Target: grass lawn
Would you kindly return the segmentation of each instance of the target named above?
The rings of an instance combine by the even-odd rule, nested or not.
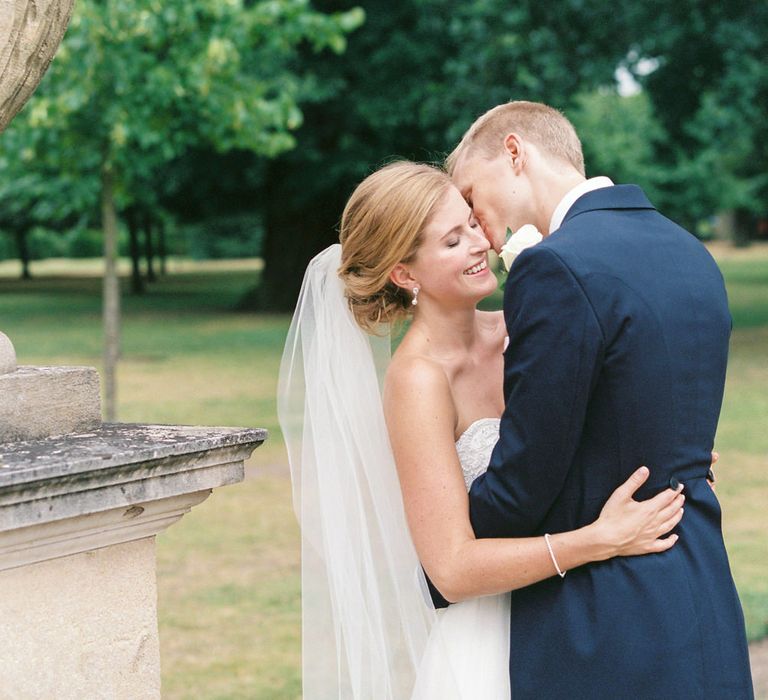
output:
[[[290,504],[290,486],[275,413],[275,390],[280,354],[289,319],[285,316],[259,316],[229,311],[258,275],[258,261],[199,264],[177,261],[171,267],[173,273],[140,298],[124,297],[123,355],[119,371],[119,414],[120,420],[266,427],[271,439],[253,454],[245,483],[221,489],[158,539],[158,579],[164,698],[291,699],[300,697],[300,631],[298,533]],[[735,325],[725,402],[716,445],[721,454],[718,494],[723,504],[725,535],[752,639],[768,634],[768,460],[768,248],[745,251],[716,250],[726,277]],[[37,280],[17,282],[15,263],[0,263],[0,329],[12,337],[22,364],[101,364],[100,284],[95,263],[48,261],[32,264]]]

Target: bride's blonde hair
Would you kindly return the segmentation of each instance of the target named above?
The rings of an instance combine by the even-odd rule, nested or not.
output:
[[[412,308],[411,292],[395,285],[390,279],[390,273],[399,262],[407,263],[412,261],[423,238],[423,231],[450,184],[450,180],[445,172],[433,166],[398,160],[373,173],[360,183],[348,201],[342,216],[340,234],[342,250],[339,274],[345,285],[345,294],[357,323],[368,332],[375,333],[380,325],[404,320]]]

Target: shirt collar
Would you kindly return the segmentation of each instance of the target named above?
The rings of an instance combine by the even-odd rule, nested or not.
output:
[[[570,190],[563,198],[557,206],[552,216],[549,227],[550,234],[559,229],[568,211],[580,197],[589,192],[602,188],[609,187],[614,185],[610,178],[603,176],[600,176],[587,179]]]

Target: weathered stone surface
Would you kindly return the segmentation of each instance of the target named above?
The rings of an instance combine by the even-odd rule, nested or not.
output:
[[[101,421],[101,410],[98,372],[92,367],[37,367],[21,366],[15,371],[6,374],[0,373],[0,443],[24,440],[32,440],[65,433],[87,430],[97,427]]]
[[[0,491],[9,486],[91,472],[106,472],[127,465],[141,466],[147,475],[156,461],[175,456],[186,456],[226,447],[244,447],[249,453],[267,438],[267,430],[250,428],[162,425],[121,423],[105,424],[89,431],[49,437],[45,439],[0,444]]]
[[[9,338],[4,333],[0,332],[0,375],[15,371],[17,368],[17,364],[15,350]]]
[[[0,532],[0,571],[25,566],[39,562],[154,536],[176,522],[192,508],[205,500],[211,494],[211,488],[200,491],[106,510],[93,513]]]
[[[24,442],[0,444],[0,533],[36,525],[122,508],[126,510],[154,501],[200,492],[242,480],[244,476],[243,460],[266,439],[266,431],[256,429],[124,424],[105,424],[92,431]],[[3,544],[0,538],[0,555]]]
[[[30,699],[131,698],[154,700],[160,697],[160,670],[156,612],[154,536],[208,497],[212,488],[243,480],[243,460],[268,437],[265,430],[154,425],[104,424],[90,431],[37,440],[0,444],[0,638],[9,642],[0,647],[1,697]]]
[[[61,41],[69,21],[73,0],[0,0],[0,132],[4,129],[34,91],[48,67]]]
[[[5,641],[0,647],[0,666],[2,674],[0,697],[30,700],[78,700],[88,698],[126,698],[145,700],[160,698],[160,659],[156,616],[157,600],[155,569],[154,537],[0,572],[0,637]]]

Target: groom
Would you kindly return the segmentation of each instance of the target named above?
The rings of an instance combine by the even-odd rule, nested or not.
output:
[[[474,123],[447,161],[448,170],[498,253],[507,231],[532,222],[546,237],[540,244],[523,252],[512,266],[505,288],[504,311],[510,342],[505,354],[505,412],[488,471],[474,482],[470,494],[471,518],[477,537],[513,537],[567,531],[593,522],[613,490],[642,463],[650,468],[650,477],[637,496],[642,499],[684,483],[686,502],[677,545],[664,553],[610,560],[581,568],[512,593],[510,671],[513,700],[592,699],[675,700],[701,698],[740,700],[753,697],[743,617],[722,539],[719,504],[706,479],[722,399],[731,322],[721,273],[704,247],[690,234],[658,213],[637,185],[615,185],[606,177],[586,179],[580,142],[571,124],[558,111],[537,103],[513,102],[493,108]]]

